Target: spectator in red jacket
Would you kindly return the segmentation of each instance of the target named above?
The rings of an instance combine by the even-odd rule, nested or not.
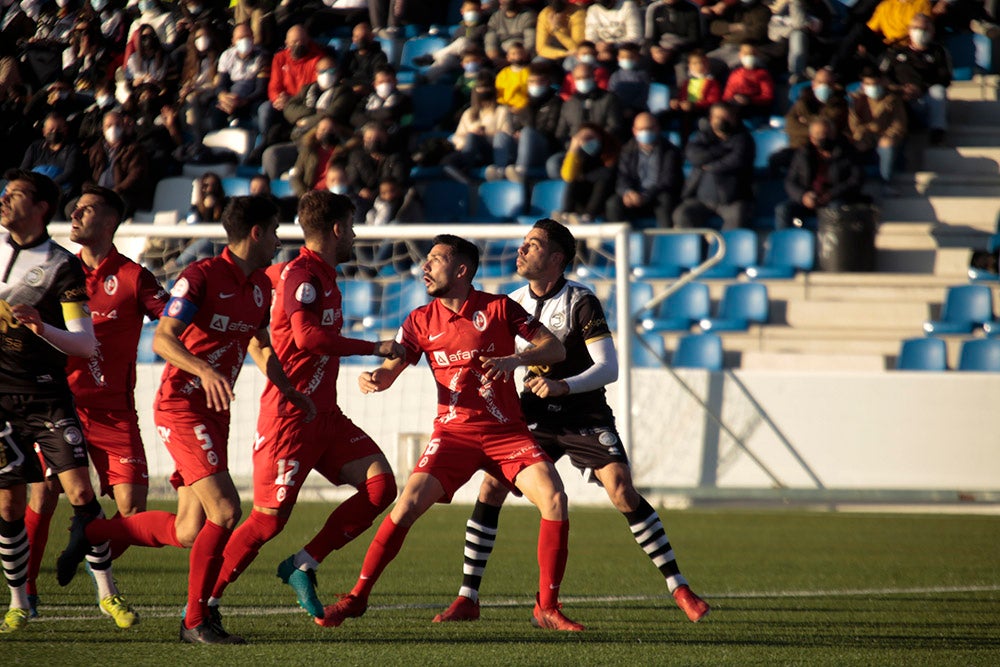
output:
[[[290,125],[284,118],[283,111],[289,99],[296,95],[306,85],[316,81],[316,63],[323,54],[323,50],[311,40],[305,28],[301,25],[293,25],[286,33],[285,48],[277,52],[272,59],[268,89],[268,99],[261,104],[258,111],[259,128],[263,141],[257,150],[260,155],[266,146],[289,139],[282,134],[290,134]]]
[[[698,119],[706,117],[712,105],[722,100],[722,90],[720,84],[710,74],[708,58],[702,53],[696,50],[688,55],[687,78],[681,82],[676,91],[676,96],[670,102],[670,110],[668,117],[680,119],[682,143],[686,143],[687,138],[696,127]]]
[[[774,82],[768,70],[763,67],[755,47],[745,42],[740,48],[739,54],[741,66],[733,71],[729,75],[723,95],[723,101],[728,102],[737,108],[743,118],[759,116],[769,117],[774,98]]]

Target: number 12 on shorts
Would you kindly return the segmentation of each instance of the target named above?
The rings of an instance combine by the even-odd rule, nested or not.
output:
[[[295,483],[293,478],[298,471],[300,466],[299,461],[288,459],[279,459],[277,462],[277,474],[274,483],[277,486],[294,486]]]

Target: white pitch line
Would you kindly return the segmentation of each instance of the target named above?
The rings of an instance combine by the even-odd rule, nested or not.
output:
[[[954,593],[1000,592],[1000,585],[980,585],[974,586],[851,589],[831,590],[745,591],[701,595],[708,600],[734,600],[780,598],[787,599],[802,598],[854,597],[905,595],[924,595]],[[305,616],[305,612],[296,606],[272,607],[259,607],[227,606],[223,605],[224,617],[236,617],[294,615]],[[670,595],[626,595],[622,596],[564,596],[561,601],[568,603],[609,603],[671,600]],[[181,608],[174,606],[140,606],[136,609],[142,618],[181,618]],[[447,600],[437,603],[370,605],[369,610],[389,610],[394,611],[427,609],[436,610],[443,606]],[[481,602],[483,608],[495,608],[530,607],[533,601],[528,597],[521,599],[495,599]],[[98,614],[92,617],[70,616],[54,616],[46,614],[46,607],[41,605],[41,616],[31,622],[98,620],[107,621],[107,617]],[[59,605],[57,610],[84,612],[97,609],[93,606],[69,606]]]

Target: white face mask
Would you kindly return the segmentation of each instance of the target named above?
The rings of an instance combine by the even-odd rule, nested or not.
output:
[[[104,9],[107,4],[107,0],[91,0],[91,5],[95,12],[100,12]]]
[[[202,36],[195,39],[195,45],[196,49],[200,52],[204,52],[208,50],[210,46],[210,38],[206,36]]]
[[[128,85],[124,80],[116,84],[115,93],[115,97],[118,102],[123,105],[129,100],[130,92]]]
[[[909,32],[910,39],[913,44],[919,46],[925,46],[930,40],[929,32],[927,30],[919,29],[911,29]]]
[[[384,99],[388,98],[392,94],[394,90],[394,85],[390,83],[382,83],[375,86],[375,91],[378,96]]]
[[[335,75],[331,73],[323,72],[317,76],[317,82],[319,86],[322,90],[327,90],[333,87],[335,83]]]
[[[755,56],[751,55],[741,56],[740,59],[741,65],[746,69],[754,69],[757,64],[757,60]]]
[[[250,38],[241,38],[236,41],[235,46],[238,54],[245,56],[251,52],[253,48],[253,40]]]
[[[123,132],[122,128],[119,126],[111,126],[104,131],[104,137],[109,144],[116,144],[122,138]]]
[[[64,8],[69,4],[69,0],[56,0],[56,3],[59,8]]]
[[[95,102],[99,108],[104,108],[110,104],[112,100],[112,97],[108,95],[99,95],[95,97]]]
[[[346,195],[348,191],[348,187],[347,184],[333,184],[328,187],[329,191],[332,193],[340,195]]]

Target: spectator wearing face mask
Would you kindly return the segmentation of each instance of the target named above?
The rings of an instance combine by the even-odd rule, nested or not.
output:
[[[351,116],[360,100],[348,82],[343,80],[333,57],[325,55],[316,62],[316,81],[306,85],[294,96],[290,99],[284,110],[285,119],[294,126],[290,137],[295,141],[316,126],[321,118],[326,117],[332,119],[339,142],[343,142],[352,136],[354,129],[351,124]]]
[[[617,70],[611,75],[608,86],[608,90],[619,98],[621,105],[624,122],[630,124],[638,112],[646,110],[649,93],[650,77],[641,58],[638,45],[631,43],[624,43],[618,50]]]
[[[855,64],[852,68],[851,61],[866,60],[879,61],[888,46],[907,38],[911,20],[918,14],[930,15],[932,11],[931,0],[881,0],[875,7],[867,22],[858,22],[854,24],[840,42],[840,46],[831,62],[831,66],[844,78],[858,71]],[[859,3],[861,7],[872,3]]]
[[[645,42],[649,47],[649,52],[655,63],[663,69],[665,75],[656,79],[668,83],[673,82],[668,73],[676,65],[683,67],[683,58],[701,44],[701,20],[697,6],[687,0],[666,0],[658,3],[651,3],[646,11],[645,22]]]
[[[148,25],[141,25],[138,31],[138,47],[127,59],[124,71],[124,79],[130,90],[145,84],[163,85],[166,81],[169,64],[165,50],[154,28]]]
[[[217,67],[220,51],[215,34],[209,23],[202,23],[197,25],[191,33],[181,74],[182,85],[178,93],[178,100],[183,114],[184,124],[193,136],[195,142],[200,144],[203,136],[213,128],[210,121],[212,103],[216,96]]]
[[[474,47],[465,50],[462,55],[462,72],[455,81],[453,92],[452,112],[451,117],[444,121],[450,128],[455,126],[460,118],[461,114],[470,102],[472,92],[481,73],[492,73],[493,69],[481,50]]]
[[[600,126],[609,135],[617,137],[623,133],[623,120],[618,98],[610,92],[597,88],[593,76],[593,69],[590,65],[578,64],[573,69],[572,73],[575,80],[576,93],[563,103],[555,135],[557,140],[566,145],[585,122]],[[564,155],[556,154],[547,163],[547,169],[550,178],[556,178],[562,167]]]
[[[486,56],[495,62],[500,63],[503,59],[505,54],[515,42],[519,43],[532,55],[535,47],[536,35],[537,14],[532,9],[523,6],[516,0],[500,0],[498,9],[490,16],[487,25],[487,31],[484,37],[484,44]]]
[[[815,117],[820,116],[830,121],[837,134],[844,134],[847,128],[848,104],[844,91],[839,85],[833,71],[828,68],[822,68],[816,72],[810,85],[803,88],[798,98],[785,115],[785,131],[788,137],[790,149],[795,150],[807,144],[809,140],[808,127],[811,120]]]
[[[587,7],[585,23],[585,39],[596,44],[603,43],[618,46],[627,43],[638,43],[643,39],[642,24],[642,17],[635,1],[631,0],[598,0]]]
[[[908,116],[905,103],[898,94],[890,91],[883,76],[875,70],[869,70],[863,73],[861,90],[852,95],[849,117],[850,133],[856,149],[861,154],[875,157],[883,185],[883,195],[890,196],[897,194],[891,182],[899,156],[899,152],[906,139],[908,126]]]
[[[324,117],[318,122],[313,131],[304,135],[301,141],[291,180],[292,189],[298,197],[310,190],[318,190],[325,189],[326,175],[326,170],[339,143],[335,125],[332,119]]]
[[[739,110],[742,118],[766,119],[769,115],[774,101],[774,82],[768,70],[763,67],[753,44],[743,44],[740,48],[740,67],[731,72],[727,80],[722,98]]]
[[[461,20],[456,29],[451,42],[443,48],[415,59],[414,63],[421,66],[429,66],[424,75],[428,81],[434,82],[450,75],[457,74],[460,67],[460,59],[464,50],[471,47],[482,50],[484,45],[484,38],[487,30],[486,19],[481,9],[481,4],[476,0],[466,0],[460,5],[461,15]]]
[[[70,134],[70,129],[66,119],[54,111],[45,118],[42,138],[31,144],[22,159],[20,166],[23,170],[40,172],[53,180],[60,189],[64,201],[75,194],[83,174],[84,165],[78,148]]]
[[[769,44],[767,29],[771,14],[769,7],[759,0],[740,0],[725,7],[720,15],[709,23],[709,32],[721,40],[720,46],[707,54],[710,59],[723,62],[730,71],[740,65],[740,46],[747,43],[757,46]]]
[[[371,91],[371,84],[374,78],[376,70],[388,64],[388,57],[375,37],[369,24],[363,22],[356,25],[352,31],[352,41],[350,49],[342,61],[343,77],[350,82],[358,95],[368,95]]]
[[[607,217],[611,221],[627,220],[632,222],[645,217],[655,217],[657,227],[668,228],[672,226],[672,213],[677,202],[683,181],[680,152],[675,146],[661,136],[660,125],[652,114],[644,112],[637,115],[633,124],[633,138],[624,146],[618,161],[615,194],[608,200]]]
[[[252,118],[261,102],[266,98],[270,72],[269,63],[260,47],[255,44],[250,26],[246,23],[240,23],[233,28],[231,46],[223,51],[218,61],[216,83],[217,93],[214,108],[215,116],[212,128],[218,129],[232,123],[245,124]]]
[[[159,0],[139,0],[138,4],[139,14],[131,24],[128,31],[124,58],[127,64],[133,54],[141,48],[141,32],[142,26],[148,26],[155,34],[161,49],[168,51],[172,50],[177,41],[178,36],[175,15],[161,4]]]
[[[576,83],[573,73],[573,67],[577,64],[588,64],[592,69],[591,75],[597,88],[608,90],[610,75],[608,68],[598,62],[596,44],[588,41],[580,43],[571,59],[567,59],[567,63],[572,61],[573,65],[568,67],[568,71],[563,80],[560,92],[563,101],[567,100],[576,93]]]
[[[93,92],[96,87],[108,80],[110,75],[111,55],[104,46],[98,23],[92,20],[79,19],[74,21],[74,26],[70,34],[68,44],[62,54],[63,75],[68,79],[73,81],[76,90]]]
[[[582,124],[571,140],[560,170],[560,178],[568,184],[564,205],[565,213],[579,217],[579,222],[591,222],[604,214],[607,203],[614,192],[619,145],[617,139],[598,124],[588,122]]]
[[[527,82],[528,102],[525,106],[515,111],[512,120],[514,131],[513,138],[517,145],[515,163],[507,166],[504,170],[505,179],[515,182],[524,182],[529,170],[542,167],[550,156],[562,149],[562,144],[555,139],[563,102],[561,97],[554,92],[549,66],[544,63],[533,63],[529,68],[529,74]]]
[[[850,143],[835,133],[830,123],[824,119],[815,119],[809,126],[809,143],[798,150],[794,156],[784,183],[789,200],[778,205],[775,212],[775,222],[777,230],[791,227],[795,218],[813,220],[820,208],[856,203],[862,198],[861,188],[863,184],[864,172],[858,164],[859,160]]]
[[[890,89],[901,95],[917,119],[930,130],[930,142],[935,145],[943,145],[947,126],[946,110],[947,100],[946,91],[951,82],[952,76],[950,58],[944,46],[934,40],[934,25],[927,14],[918,14],[910,21],[908,39],[887,52],[878,67],[887,77]]]
[[[28,101],[25,111],[25,115],[34,126],[40,128],[44,119],[49,113],[54,112],[67,119],[72,119],[89,105],[89,99],[85,96],[78,94],[73,90],[71,82],[61,77],[48,86],[40,90]]]
[[[352,125],[359,127],[370,121],[380,123],[387,133],[389,142],[388,151],[404,151],[408,146],[410,129],[413,119],[413,105],[411,97],[398,89],[395,69],[388,65],[376,69],[371,92],[358,107],[352,117]]]
[[[556,62],[560,62],[575,51],[581,42],[585,40],[586,10],[579,5],[571,4],[563,0],[552,0],[539,12],[536,30],[535,52],[539,57]]]
[[[105,44],[109,51],[116,54],[122,53],[126,45],[126,41],[130,26],[122,8],[109,0],[88,0],[82,12],[83,16],[92,17],[98,25]]]
[[[528,92],[527,88],[529,75],[528,64],[528,54],[521,43],[515,42],[507,52],[507,66],[500,70],[495,79],[498,103],[509,107],[515,112],[523,108],[528,102]]]
[[[699,52],[693,52],[687,58],[688,63],[686,76],[677,87],[674,96],[669,103],[670,110],[666,117],[670,119],[676,119],[679,123],[682,142],[686,142],[687,138],[696,127],[698,120],[707,116],[712,105],[721,101],[722,89],[718,82],[711,74],[707,57]]]
[[[364,206],[363,210],[366,214],[378,194],[379,183],[386,178],[392,178],[401,183],[408,182],[410,163],[408,154],[390,152],[388,134],[380,123],[371,122],[362,127],[362,142],[356,142],[348,154],[346,170],[350,187],[358,196]]]
[[[147,156],[139,145],[132,140],[133,136],[127,130],[127,119],[120,111],[112,110],[105,113],[103,123],[103,139],[95,143],[88,152],[89,180],[100,186],[112,189],[123,199],[126,205],[125,217],[129,217],[137,208],[148,209],[151,204],[152,182],[148,177],[148,165]]]
[[[103,118],[105,113],[118,105],[114,97],[114,83],[108,80],[96,87],[94,100],[92,104],[84,109],[78,116],[78,129],[76,133],[79,146],[85,151],[96,142],[101,140],[103,129]]]
[[[445,172],[451,177],[465,183],[469,182],[469,171],[474,168],[488,165],[486,172],[487,180],[497,180],[503,177],[503,168],[513,160],[513,128],[510,108],[497,103],[497,93],[488,74],[480,78],[472,95],[471,105],[463,114],[452,138],[456,151],[446,156],[442,162]]]
[[[753,206],[754,195],[752,190],[755,149],[754,139],[739,118],[737,112],[724,102],[712,105],[707,121],[702,119],[699,129],[686,144],[685,157],[692,167],[683,189],[681,203],[673,213],[674,226],[680,228],[704,227],[708,219],[714,215],[722,218],[724,230],[744,227],[748,224]]]

